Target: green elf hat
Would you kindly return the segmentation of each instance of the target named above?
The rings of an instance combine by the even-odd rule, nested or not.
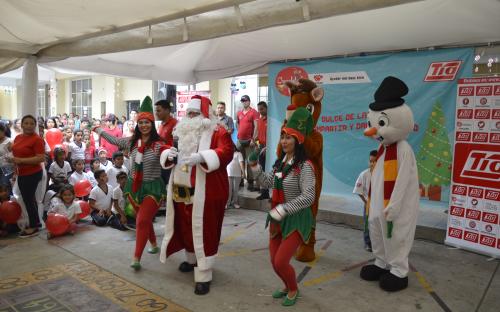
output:
[[[286,127],[282,128],[282,132],[295,137],[298,140],[299,144],[303,144],[305,137],[311,134],[313,129],[313,119],[311,114],[305,107],[300,107],[295,110],[286,124]]]
[[[154,119],[152,100],[149,96],[146,96],[142,102],[141,107],[140,105],[139,113],[137,119],[137,120],[146,119],[153,123],[155,122],[155,117]]]

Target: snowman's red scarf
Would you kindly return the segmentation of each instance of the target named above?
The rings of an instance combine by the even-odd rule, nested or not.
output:
[[[377,162],[385,150],[384,163],[384,208],[388,206],[394,188],[397,177],[398,168],[397,157],[397,142],[385,147],[382,144],[380,147],[377,154],[376,158]],[[367,204],[365,226],[369,223],[367,221],[370,208],[371,189],[371,185],[370,185]],[[387,223],[387,233],[388,239],[392,237],[393,222],[389,221]]]

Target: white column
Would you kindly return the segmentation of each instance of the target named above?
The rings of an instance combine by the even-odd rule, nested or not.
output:
[[[21,116],[25,115],[30,114],[36,117],[37,107],[37,97],[38,79],[37,58],[34,56],[30,56],[24,64],[23,72],[22,87],[22,95],[21,112]]]

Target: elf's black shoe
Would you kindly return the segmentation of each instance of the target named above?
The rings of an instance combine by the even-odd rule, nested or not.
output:
[[[179,267],[179,271],[183,272],[184,273],[192,272],[194,269],[195,265],[189,263],[185,261],[181,263]]]
[[[400,278],[391,273],[386,273],[380,277],[379,286],[384,290],[390,292],[394,292],[402,290],[408,287],[408,277]]]
[[[386,274],[390,272],[389,270],[383,269],[373,264],[369,265],[363,266],[360,272],[360,276],[363,280],[370,281],[376,281],[380,279],[382,275]]]
[[[210,289],[210,282],[196,282],[195,286],[194,293],[198,295],[204,295],[208,293]]]

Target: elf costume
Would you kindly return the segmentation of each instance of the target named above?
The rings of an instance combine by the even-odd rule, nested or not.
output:
[[[139,262],[148,239],[153,247],[148,250],[149,253],[158,253],[159,249],[156,245],[156,238],[152,222],[155,215],[159,207],[160,202],[165,195],[165,186],[161,177],[161,172],[159,164],[161,152],[168,148],[158,135],[157,140],[150,142],[143,142],[140,137],[134,142],[132,141],[133,137],[121,138],[116,138],[103,131],[100,127],[94,130],[103,138],[110,143],[117,146],[122,150],[130,149],[130,158],[133,162],[128,179],[123,192],[128,203],[132,205],[136,213],[136,244],[134,256],[135,260],[132,262],[131,267],[137,270],[142,267]],[[137,120],[139,122],[147,120],[152,123],[151,133],[156,133],[154,121],[155,123],[151,98],[148,95],[141,104]]]
[[[369,229],[373,252],[376,259],[374,264],[363,267],[360,274],[363,279],[370,281],[378,281],[381,288],[387,291],[398,291],[406,288],[408,284],[408,256],[412,247],[418,214],[419,202],[419,190],[417,169],[415,157],[412,148],[405,139],[413,129],[414,125],[412,110],[404,102],[403,98],[408,92],[408,88],[404,82],[394,77],[386,77],[375,93],[375,102],[369,105],[368,119],[372,127],[366,130],[365,134],[381,142],[377,157],[377,161],[372,173],[368,204],[368,213]]]
[[[290,264],[290,260],[302,244],[307,244],[312,236],[312,231],[315,223],[311,207],[315,198],[315,174],[312,162],[308,160],[301,160],[294,157],[288,159],[285,153],[282,158],[278,159],[275,164],[272,172],[264,173],[258,164],[252,167],[255,176],[264,187],[272,188],[272,208],[268,215],[266,224],[270,225],[270,240],[269,247],[272,266],[277,275],[282,279],[286,291],[279,290],[273,293],[273,297],[278,298],[285,297],[282,304],[286,306],[294,304],[298,296],[298,292],[295,271]],[[301,107],[296,109],[282,130],[282,134],[294,136],[296,144],[302,145],[306,136],[310,134],[313,128],[313,122],[311,114],[306,108]],[[296,291],[295,295],[289,298],[287,293]],[[254,155],[248,161],[255,162]]]

